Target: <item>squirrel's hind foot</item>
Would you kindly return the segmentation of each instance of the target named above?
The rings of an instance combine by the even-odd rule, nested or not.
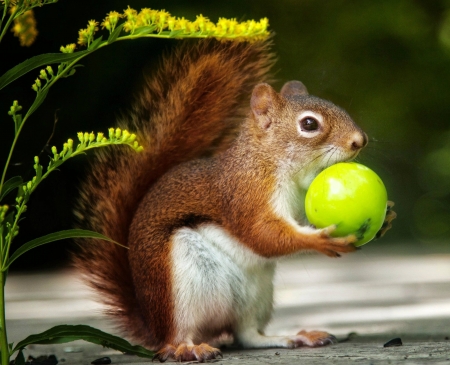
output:
[[[313,347],[317,347],[329,345],[337,342],[336,337],[326,332],[322,331],[307,331],[303,330],[299,332],[295,337],[295,341],[296,347],[303,346]]]
[[[166,345],[154,355],[152,361],[157,360],[161,362],[165,362],[169,359],[172,359],[178,362],[189,361],[197,361],[201,363],[210,360],[215,359],[219,356],[222,357],[220,350],[212,347],[205,343],[198,345],[189,345],[185,343],[181,343],[178,347],[168,344]]]

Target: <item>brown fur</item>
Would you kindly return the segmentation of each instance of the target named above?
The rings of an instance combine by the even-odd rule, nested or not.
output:
[[[176,166],[161,177],[148,191],[141,201],[130,226],[129,235],[129,257],[134,281],[146,285],[136,285],[135,288],[143,320],[147,327],[158,331],[152,334],[159,344],[182,345],[176,340],[179,329],[175,328],[173,290],[171,276],[171,235],[177,228],[193,226],[203,223],[213,223],[222,227],[240,242],[259,255],[267,257],[283,256],[302,250],[314,250],[336,257],[341,253],[356,250],[352,244],[356,237],[330,238],[326,231],[304,234],[275,213],[271,204],[271,198],[277,188],[277,171],[279,163],[288,159],[286,150],[290,143],[295,143],[296,148],[303,148],[308,143],[304,154],[296,154],[296,158],[308,162],[313,148],[331,142],[346,151],[347,158],[353,155],[354,131],[359,138],[363,133],[342,110],[331,104],[306,95],[302,101],[290,102],[276,93],[268,86],[260,92],[258,85],[252,95],[253,113],[241,124],[241,133],[229,149],[212,157],[193,160]],[[324,138],[309,142],[298,136],[296,115],[305,107],[326,116]],[[159,352],[162,359],[166,351]],[[219,328],[217,335],[225,328]],[[207,337],[206,330],[201,334]]]
[[[174,166],[186,161],[226,149],[234,138],[239,124],[247,113],[251,91],[256,84],[268,80],[268,71],[274,61],[267,42],[243,43],[204,40],[194,44],[182,45],[172,54],[164,58],[157,74],[148,78],[128,117],[119,122],[119,126],[136,133],[145,149],[140,155],[128,150],[116,148],[100,152],[92,165],[92,171],[82,186],[80,199],[76,214],[80,221],[80,226],[97,231],[123,244],[127,244],[130,224],[140,201],[149,188],[167,171]],[[140,306],[142,298],[136,295],[135,286],[130,270],[127,251],[122,247],[92,239],[88,244],[82,243],[80,252],[74,256],[75,265],[80,269],[88,283],[97,290],[124,333],[133,340],[153,348],[161,346],[169,338],[173,336],[173,328],[167,325],[172,317],[172,313],[169,283],[170,263],[166,256],[155,259],[154,267],[156,271],[143,273],[146,283],[155,282],[154,292],[157,298],[158,315],[150,317],[153,325],[149,326]]]

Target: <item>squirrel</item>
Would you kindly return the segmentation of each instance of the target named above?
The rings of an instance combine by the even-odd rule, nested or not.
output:
[[[144,149],[141,153],[120,149],[104,149],[96,155],[90,172],[82,185],[76,215],[82,227],[95,230],[128,247],[128,249],[100,240],[83,245],[73,260],[88,283],[99,292],[111,315],[127,337],[157,352],[153,359],[202,362],[222,355],[214,342],[228,334],[241,346],[251,348],[274,347],[322,346],[334,342],[334,336],[322,331],[303,331],[291,336],[265,336],[264,331],[273,310],[273,278],[278,259],[295,253],[313,250],[332,257],[355,250],[356,236],[334,238],[329,235],[335,227],[320,229],[309,226],[304,215],[304,195],[313,178],[323,169],[337,162],[353,160],[368,142],[368,138],[344,110],[325,100],[309,95],[305,86],[299,81],[288,81],[278,94],[269,84],[272,80],[270,70],[275,61],[270,41],[242,42],[204,40],[182,45],[164,58],[156,74],[147,78],[128,115],[119,120],[119,127],[135,130]]]

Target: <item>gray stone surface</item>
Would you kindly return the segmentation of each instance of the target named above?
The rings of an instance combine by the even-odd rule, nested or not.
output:
[[[341,340],[346,339],[349,333],[354,332],[346,341],[322,348],[276,349],[255,350],[223,349],[223,357],[216,362],[231,364],[427,364],[450,364],[450,243],[433,250],[429,247],[413,245],[400,245],[389,248],[372,243],[358,252],[338,259],[332,259],[316,255],[303,255],[280,262],[275,282],[276,288],[275,298],[276,306],[273,319],[266,332],[273,335],[293,334],[302,329],[319,329],[331,332]],[[62,271],[28,274],[12,273],[7,280],[7,318],[9,340],[16,342],[33,333],[37,333],[59,324],[86,324],[108,331],[114,331],[113,327],[101,313],[101,307],[92,300],[92,293],[79,281],[74,271]],[[55,353],[63,364],[88,364],[99,357],[110,356],[114,364],[149,364],[149,360],[123,354],[80,341],[61,345],[35,345],[26,350],[27,354],[37,355]],[[395,337],[401,337],[404,346],[384,348],[382,344]]]

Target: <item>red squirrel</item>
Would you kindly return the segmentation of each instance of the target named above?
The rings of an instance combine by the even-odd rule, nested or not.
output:
[[[110,149],[99,152],[81,189],[81,196],[76,213],[83,227],[93,229],[127,246],[128,250],[116,245],[100,241],[83,246],[74,261],[88,282],[101,294],[101,298],[127,337],[157,352],[154,358],[163,361],[171,358],[180,361],[196,360],[201,362],[220,356],[220,350],[211,346],[214,340],[225,334],[231,335],[236,343],[251,348],[274,347],[322,346],[333,342],[333,336],[322,331],[300,332],[291,336],[265,336],[264,331],[273,310],[273,278],[277,259],[306,250],[314,250],[332,257],[355,250],[353,235],[334,239],[329,235],[334,228],[316,229],[308,225],[304,216],[304,194],[313,178],[324,168],[337,162],[354,159],[368,141],[366,134],[355,124],[346,112],[330,102],[309,95],[305,86],[299,81],[287,82],[278,94],[268,83],[274,58],[267,40],[250,43],[205,40],[180,46],[170,55],[165,57],[157,73],[147,79],[129,114],[119,121],[119,126],[137,133],[144,150],[140,154],[122,149]]]

